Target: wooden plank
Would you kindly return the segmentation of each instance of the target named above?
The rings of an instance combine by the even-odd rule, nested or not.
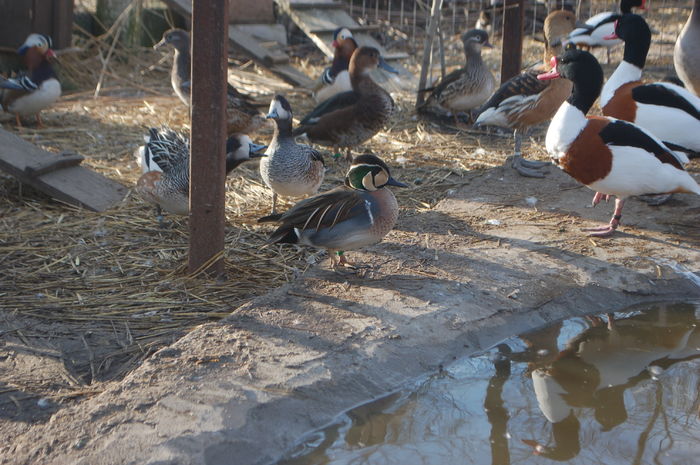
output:
[[[80,155],[66,152],[60,154],[52,159],[48,159],[38,163],[34,163],[26,166],[24,171],[27,176],[36,177],[58,170],[80,165],[84,159],[84,157]]]
[[[255,39],[251,34],[245,32],[239,26],[230,25],[228,28],[228,37],[234,44],[243,49],[250,54],[258,61],[262,62],[265,66],[270,67],[276,64],[285,64],[289,63],[289,57],[283,52],[271,50],[263,45],[260,41]]]
[[[506,7],[504,14],[503,35],[501,67],[501,84],[520,73],[522,66],[522,52],[524,9],[524,0],[509,0],[505,3]]]
[[[112,180],[83,166],[73,166],[48,172],[35,177],[27,174],[27,168],[31,172],[32,167],[42,167],[60,160],[60,156],[46,151],[5,130],[0,129],[0,168],[17,178],[22,182],[35,188],[58,200],[74,205],[100,212],[108,209],[121,202],[128,192],[127,188]]]
[[[224,246],[225,208],[225,192],[226,102],[228,31],[228,0],[213,2],[206,0],[192,0],[192,63],[191,120],[192,131],[190,153],[189,272],[193,273],[205,269],[210,273],[221,274],[225,270],[222,253]]]
[[[367,32],[376,31],[380,29],[380,25],[359,25],[357,26],[344,26],[352,32],[354,33],[361,32]],[[336,27],[332,28],[326,28],[310,29],[314,34],[318,34],[333,33],[338,28]]]

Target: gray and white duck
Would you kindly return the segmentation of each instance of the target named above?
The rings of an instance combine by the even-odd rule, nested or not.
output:
[[[274,134],[266,152],[267,157],[260,161],[260,173],[264,182],[272,191],[272,213],[276,214],[277,196],[293,197],[308,196],[316,193],[323,181],[325,173],[325,166],[323,158],[319,152],[307,145],[296,143],[293,136],[293,115],[290,103],[282,95],[277,95],[272,99],[267,117],[275,122]]]

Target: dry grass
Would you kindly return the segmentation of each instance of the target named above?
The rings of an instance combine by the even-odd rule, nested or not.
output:
[[[313,251],[287,246],[264,247],[266,228],[259,227],[254,220],[270,211],[270,196],[253,165],[243,166],[229,178],[227,191],[226,282],[185,275],[188,239],[186,220],[169,217],[171,228],[159,229],[152,209],[132,194],[108,213],[95,213],[60,204],[0,173],[0,313],[5,319],[5,337],[21,337],[28,346],[50,339],[60,346],[59,333],[83,341],[86,349],[76,366],[81,383],[121,377],[148,354],[201,323],[229,315],[237,306],[288,281],[317,261]],[[82,52],[61,56],[61,75],[76,88],[43,115],[46,129],[15,128],[7,114],[0,121],[5,128],[50,151],[70,150],[86,156],[84,164],[126,185],[133,186],[140,173],[133,155],[148,127],[166,125],[183,131],[189,128],[187,110],[171,92],[169,81],[170,55],[146,49],[127,52],[116,47],[108,63],[104,63],[111,43],[103,38],[81,42]],[[390,126],[366,145],[389,163],[396,178],[412,184],[412,188],[396,192],[405,213],[430,209],[447,191],[467,183],[484,168],[501,164],[512,148],[510,136],[489,135],[462,127],[446,127],[414,117],[412,94],[396,95],[401,111]],[[230,79],[240,88],[265,100],[278,91],[287,94],[298,117],[312,108],[308,96],[271,77],[244,59],[238,59]],[[344,163],[332,161],[323,189],[338,185],[343,178]],[[541,44],[527,39],[524,62],[531,64],[541,59]],[[448,39],[448,66],[461,63],[462,57],[456,36]],[[321,56],[313,55],[299,61],[311,76],[320,72]],[[669,49],[660,47],[661,53],[649,63],[662,70],[669,67]],[[104,335],[100,347],[89,346],[84,336],[95,332]],[[493,70],[497,70],[499,44],[485,55]],[[266,128],[254,137],[258,143],[269,141],[272,128]],[[543,147],[533,142],[529,148],[531,155],[544,159]],[[102,75],[100,96],[92,98]],[[417,63],[406,64],[417,74]],[[40,326],[46,330],[27,331]],[[542,127],[534,134],[542,136]]]

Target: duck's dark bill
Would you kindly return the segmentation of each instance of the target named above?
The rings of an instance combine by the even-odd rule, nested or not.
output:
[[[249,146],[251,155],[253,156],[257,155],[258,156],[264,156],[264,153],[260,153],[263,152],[268,147],[267,145],[263,145],[252,143],[250,143]]]
[[[409,187],[408,185],[403,183],[396,180],[392,177],[390,177],[387,183],[387,185],[389,185],[399,187]]]
[[[380,56],[378,66],[383,69],[387,71],[395,74],[399,74],[399,71],[394,68],[387,63],[382,56],[381,58]]]

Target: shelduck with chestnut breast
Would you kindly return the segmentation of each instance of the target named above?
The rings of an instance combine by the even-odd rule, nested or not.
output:
[[[438,116],[455,116],[460,113],[465,113],[481,106],[491,95],[495,87],[495,80],[491,72],[484,62],[481,56],[482,47],[492,47],[488,40],[488,34],[485,30],[473,29],[462,35],[462,39],[465,55],[465,66],[454,71],[445,76],[432,90],[425,103],[419,110],[423,112],[427,111]]]
[[[297,144],[292,135],[293,112],[289,103],[282,95],[276,95],[271,102],[267,118],[274,120],[275,128],[273,138],[266,152],[267,157],[260,162],[260,173],[264,182],[272,191],[272,214],[275,214],[278,195],[291,197],[308,196],[316,193],[323,181],[325,173],[325,167],[323,158],[319,152],[307,145]]]
[[[676,72],[686,88],[693,92],[696,96],[700,96],[700,0],[694,0],[693,9],[676,42],[674,49],[674,64]]]
[[[332,45],[334,49],[334,55],[332,65],[324,70],[314,90],[314,98],[316,102],[322,102],[330,98],[339,93],[352,91],[352,87],[348,69],[350,60],[354,52],[359,47],[353,37],[351,31],[347,28],[337,28],[334,32]]]
[[[599,63],[590,53],[572,48],[552,60],[552,70],[539,76],[542,81],[563,78],[573,81],[573,90],[567,101],[563,103],[550,124],[546,138],[546,148],[553,159],[566,173],[596,192],[592,202],[594,206],[605,196],[616,196],[614,214],[608,225],[587,230],[594,236],[604,237],[612,235],[619,225],[625,200],[628,196],[682,192],[700,194],[700,186],[683,168],[682,160],[656,137],[644,129],[632,123],[608,117],[585,116],[602,90],[603,72]]]
[[[388,92],[373,81],[369,73],[378,67],[394,73],[399,73],[386,63],[376,48],[364,46],[354,52],[349,65],[349,72],[353,90],[338,94],[322,103],[302,119],[298,128],[293,131],[294,136],[305,134],[312,142],[325,146],[347,149],[346,158],[350,156],[350,149],[364,142],[372,137],[387,124],[394,110],[394,101]]]
[[[533,69],[527,70],[505,82],[481,108],[474,126],[491,125],[514,129],[515,149],[512,166],[519,174],[529,177],[544,177],[540,169],[550,163],[526,160],[522,156],[521,150],[522,132],[526,132],[530,127],[548,120],[553,116],[561,104],[571,92],[571,83],[565,80],[546,82],[537,79],[537,75],[549,69],[549,58],[561,51],[562,41],[575,26],[575,16],[571,11],[557,10],[549,14],[544,22],[545,46],[545,63]]]
[[[577,28],[570,33],[567,41],[575,44],[580,48],[606,47],[607,63],[610,64],[610,49],[620,44],[621,40],[610,40],[605,38],[614,32],[614,23],[624,15],[631,13],[634,6],[644,11],[646,0],[620,0],[620,14],[610,11],[599,13],[588,19],[582,26]]]
[[[154,50],[166,45],[172,46],[174,50],[174,56],[171,74],[171,84],[176,94],[185,105],[190,105],[191,80],[190,73],[191,62],[190,47],[190,36],[188,32],[181,29],[171,29],[164,33],[161,41],[154,45]],[[241,93],[231,85],[227,84],[226,104],[227,134],[244,134],[255,131],[261,127],[266,121],[264,117],[250,97]]]
[[[282,224],[269,236],[268,243],[297,243],[328,250],[332,266],[355,266],[347,260],[343,252],[357,249],[380,242],[392,229],[398,217],[399,209],[395,196],[386,186],[409,187],[391,177],[389,168],[382,160],[370,153],[354,158],[345,178],[344,185],[302,201],[284,213],[261,218],[258,222],[278,222]]]
[[[21,117],[35,115],[38,127],[44,127],[40,116],[40,112],[55,103],[61,95],[61,85],[57,78],[49,59],[55,56],[52,48],[52,41],[49,36],[34,33],[29,35],[17,52],[22,57],[28,72],[15,78],[0,78],[0,87],[2,91],[1,103],[4,110],[15,115],[17,126],[21,127]]]
[[[628,14],[619,19],[616,23],[613,37],[618,37],[625,41],[624,59],[605,84],[601,94],[600,105],[604,115],[632,122],[651,132],[672,149],[696,156],[700,151],[700,98],[682,87],[668,82],[645,83],[640,80],[651,41],[651,32],[645,20],[636,14]]]
[[[167,128],[149,128],[149,134],[145,138],[146,144],[137,151],[143,173],[137,182],[136,189],[143,199],[156,206],[156,216],[161,226],[163,226],[162,210],[178,215],[187,215],[189,211],[189,162],[190,142],[187,136]],[[254,144],[247,135],[234,135],[227,139],[226,152],[226,173],[230,172],[242,163],[254,158],[264,156],[261,152],[266,146]]]

